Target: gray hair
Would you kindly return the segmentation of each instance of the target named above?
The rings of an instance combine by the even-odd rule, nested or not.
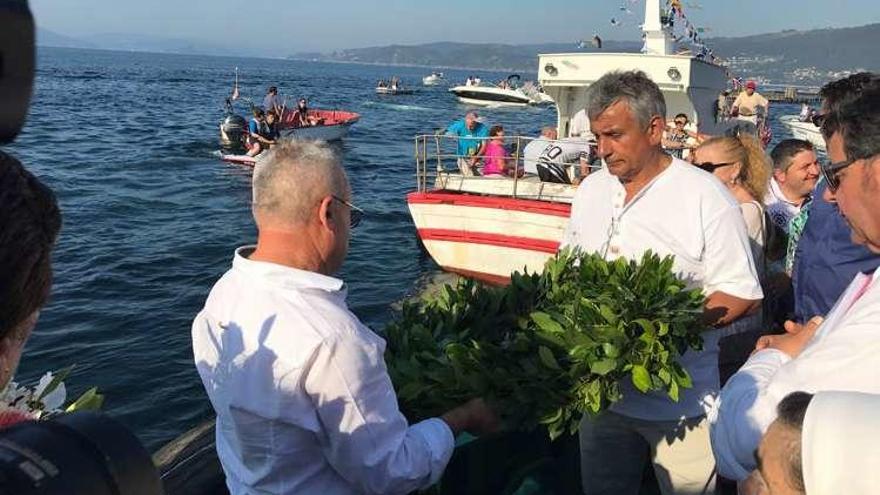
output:
[[[282,140],[271,148],[265,157],[257,162],[253,176],[253,212],[255,216],[264,215],[295,224],[302,224],[309,220],[312,210],[321,199],[329,195],[335,195],[345,199],[350,193],[349,184],[338,155],[324,142],[289,140]]]
[[[654,117],[658,116],[666,120],[666,106],[664,97],[658,86],[643,71],[615,71],[607,73],[589,87],[588,102],[586,108],[590,120],[595,119],[611,106],[619,101],[625,101],[639,123],[646,127]]]

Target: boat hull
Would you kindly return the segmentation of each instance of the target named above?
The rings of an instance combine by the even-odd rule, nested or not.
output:
[[[515,90],[508,90],[497,88],[474,86],[457,86],[448,90],[456,96],[460,102],[473,105],[486,106],[526,106],[534,103],[531,98]]]
[[[780,121],[791,133],[795,138],[805,140],[814,145],[817,149],[826,150],[826,144],[819,128],[810,122],[801,122],[798,116],[790,115],[780,117]]]
[[[427,251],[442,269],[493,284],[505,284],[514,271],[538,272],[542,270],[545,262],[557,252],[570,216],[570,204],[533,200],[435,191],[410,193],[407,197],[408,205],[419,236]]]
[[[383,95],[410,95],[414,93],[414,90],[410,89],[396,89],[380,87],[376,87],[375,90],[376,94]]]
[[[292,125],[294,112],[288,112],[283,116],[279,130],[281,136],[285,138],[308,140],[314,140],[333,141],[342,139],[347,135],[350,129],[361,117],[358,113],[333,110],[309,110],[308,117],[318,119],[321,123],[317,125],[300,127]]]

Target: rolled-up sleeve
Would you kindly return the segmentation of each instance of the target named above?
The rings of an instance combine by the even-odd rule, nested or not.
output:
[[[703,282],[704,290],[707,295],[717,291],[746,300],[761,300],[763,296],[751,251],[750,243],[741,211],[737,205],[725,205],[718,210],[711,212],[712,216],[705,226],[704,235],[704,273]]]
[[[790,357],[780,351],[773,349],[767,349],[754,354],[739,371],[729,379],[709,415],[711,443],[719,474],[730,479],[739,480],[746,478],[755,467],[754,451],[758,446],[765,430],[776,417],[776,407],[780,399],[768,393],[768,385],[773,377],[784,364],[790,361]]]
[[[321,345],[310,365],[305,383],[306,391],[313,401],[325,435],[323,448],[328,461],[339,474],[365,494],[403,494],[428,487],[439,479],[451,456],[454,446],[453,434],[446,423],[436,417],[411,426],[399,410],[395,393],[383,359],[383,346],[378,338],[373,335],[374,339],[338,338]]]

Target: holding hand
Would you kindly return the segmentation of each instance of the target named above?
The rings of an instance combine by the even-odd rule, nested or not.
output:
[[[820,316],[815,316],[805,324],[801,325],[792,321],[788,321],[783,325],[787,333],[780,335],[766,335],[761,337],[756,344],[755,352],[768,348],[780,350],[792,358],[796,358],[803,350],[812,338],[825,319]]]
[[[446,422],[455,435],[465,431],[478,436],[493,433],[500,429],[500,420],[497,415],[486,403],[482,398],[476,398],[442,415],[441,419]]]

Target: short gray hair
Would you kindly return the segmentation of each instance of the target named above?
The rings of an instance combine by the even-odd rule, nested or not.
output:
[[[620,101],[625,101],[633,114],[641,125],[647,126],[655,116],[666,119],[666,109],[665,98],[657,85],[642,71],[616,71],[607,73],[589,87],[588,102],[586,108],[590,120],[595,119],[612,105]]]
[[[320,200],[328,195],[336,195],[344,198],[350,194],[348,181],[338,155],[324,142],[289,140],[282,140],[271,148],[265,157],[257,161],[253,176],[253,210],[255,217],[262,214],[283,220],[295,224],[305,223],[309,220],[312,210]]]

